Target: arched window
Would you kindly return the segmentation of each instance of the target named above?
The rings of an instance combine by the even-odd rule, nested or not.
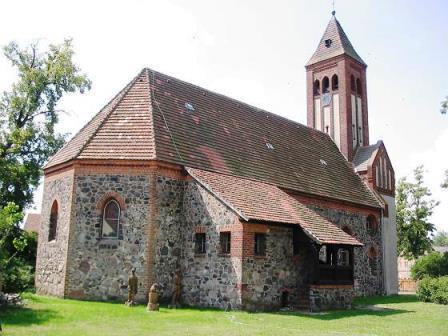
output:
[[[320,83],[318,79],[317,78],[314,82],[313,87],[313,94],[316,95],[320,95]]]
[[[119,229],[120,213],[120,208],[119,204],[115,199],[111,199],[105,204],[103,212],[102,235],[103,238],[118,238]]]
[[[332,90],[334,91],[338,90],[338,77],[336,74],[332,76]]]
[[[356,92],[356,85],[355,78],[352,74],[350,79],[351,85],[351,90],[354,92]]]
[[[329,79],[328,77],[324,77],[322,81],[322,92],[324,93],[328,93],[329,91],[329,87],[330,87],[329,83]]]
[[[378,231],[378,225],[376,217],[372,215],[369,215],[367,218],[366,227],[367,231],[371,236],[376,234]]]
[[[360,95],[361,97],[362,93],[362,87],[360,79],[358,78],[356,81],[356,86],[358,95]]]
[[[55,200],[52,205],[50,212],[49,228],[48,241],[52,241],[56,239],[57,230],[58,216],[58,204],[56,200]]]

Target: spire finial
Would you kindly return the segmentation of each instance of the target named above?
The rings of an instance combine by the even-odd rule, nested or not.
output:
[[[333,8],[332,12],[332,16],[335,16],[336,13],[335,8],[335,1],[333,0],[332,3],[332,8]]]

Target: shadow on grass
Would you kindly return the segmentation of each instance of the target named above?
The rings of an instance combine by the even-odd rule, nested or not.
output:
[[[409,313],[413,313],[414,311],[407,310],[401,309],[390,309],[386,308],[378,309],[373,309],[369,307],[364,307],[366,308],[360,308],[348,310],[341,310],[327,311],[319,313],[295,312],[276,312],[271,314],[279,315],[296,316],[326,321],[324,320],[333,320],[347,318],[362,316],[372,316],[381,317]]]
[[[387,304],[408,303],[412,303],[419,302],[419,301],[416,295],[406,294],[403,294],[399,295],[380,296],[362,297],[356,298],[354,304],[357,305],[366,305]]]
[[[33,309],[26,307],[12,307],[6,309],[0,310],[0,320],[3,326],[8,325],[14,325],[23,326],[35,324],[41,324],[50,320],[57,318],[58,316],[57,312],[53,310],[47,309]]]

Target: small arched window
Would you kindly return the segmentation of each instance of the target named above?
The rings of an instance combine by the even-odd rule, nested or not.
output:
[[[313,87],[313,94],[316,95],[320,95],[320,83],[318,79],[317,78],[314,82]]]
[[[361,96],[362,96],[362,87],[360,79],[358,78],[356,81],[357,94]]]
[[[329,82],[329,78],[325,76],[322,81],[322,92],[324,93],[328,93],[329,91],[330,86]]]
[[[48,241],[52,241],[56,239],[57,230],[58,218],[58,204],[56,200],[55,200],[52,205],[50,212],[49,228]]]
[[[356,85],[355,78],[352,74],[350,80],[351,86],[351,90],[354,92],[356,92]]]
[[[332,90],[334,91],[338,90],[338,85],[339,85],[338,81],[338,77],[336,74],[332,76]]]
[[[371,236],[375,235],[378,231],[378,225],[376,217],[372,215],[369,215],[367,218],[366,227],[367,231]]]
[[[118,238],[119,229],[120,213],[120,207],[118,203],[115,199],[111,199],[105,204],[103,212],[102,235],[103,238]]]

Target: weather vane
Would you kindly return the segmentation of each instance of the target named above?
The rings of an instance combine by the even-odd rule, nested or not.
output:
[[[334,17],[336,12],[335,9],[335,1],[333,0],[332,2],[332,6],[333,10],[332,9],[332,14]]]

